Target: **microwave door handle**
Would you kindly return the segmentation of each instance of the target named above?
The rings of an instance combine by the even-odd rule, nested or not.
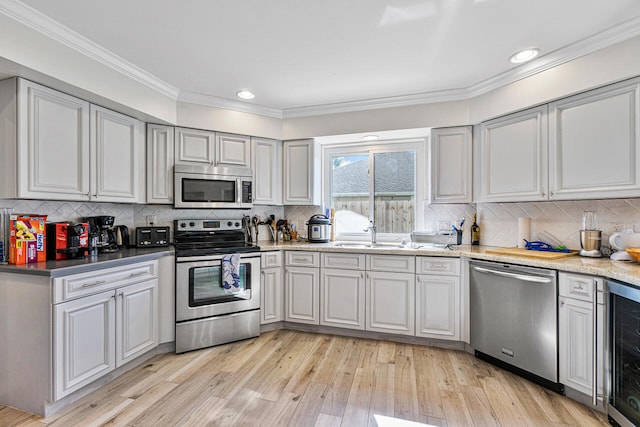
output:
[[[236,205],[239,206],[241,205],[242,201],[242,179],[240,178],[236,178]]]

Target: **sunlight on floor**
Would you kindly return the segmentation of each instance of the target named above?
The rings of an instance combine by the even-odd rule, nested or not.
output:
[[[374,414],[374,418],[378,427],[435,427],[435,426],[428,424],[421,423],[413,421],[399,419],[399,418],[390,417],[377,414]]]

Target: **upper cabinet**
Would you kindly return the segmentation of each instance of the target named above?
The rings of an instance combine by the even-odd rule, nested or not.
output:
[[[252,164],[254,183],[253,200],[253,204],[279,205],[282,204],[282,142],[277,140],[258,138],[252,138],[253,161]]]
[[[251,168],[251,138],[247,136],[218,133],[210,131],[182,128],[175,128],[175,164],[223,167]]]
[[[144,202],[144,127],[142,122],[100,107],[94,106],[82,100],[22,79],[13,78],[0,82],[0,121],[5,138],[1,141],[4,170],[0,186],[2,197],[67,200],[133,202]]]
[[[315,144],[313,139],[306,139],[304,140],[297,140],[285,141],[283,144],[284,158],[283,173],[283,205],[320,205],[320,172],[319,168],[320,158],[319,147]]]
[[[547,106],[542,106],[482,123],[480,129],[479,164],[479,173],[475,175],[479,182],[479,202],[530,201],[546,200],[548,183],[547,168]]]
[[[151,124],[147,126],[147,203],[173,204],[173,176],[174,154],[174,128],[170,126]]]
[[[549,104],[549,179],[550,199],[577,199],[611,197],[640,197],[640,115],[638,111],[640,104],[640,78],[566,98]]]
[[[91,200],[96,201],[145,203],[145,131],[143,122],[101,107],[91,105],[91,164],[92,176],[96,178],[91,180]]]
[[[472,199],[472,176],[471,172],[472,160],[472,143],[471,128],[466,126],[452,128],[432,129],[430,142],[431,164],[430,199],[431,203],[469,203]]]

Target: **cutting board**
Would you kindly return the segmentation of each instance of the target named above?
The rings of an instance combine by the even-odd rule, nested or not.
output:
[[[548,260],[552,260],[559,259],[575,255],[579,252],[578,251],[562,252],[558,252],[540,251],[530,250],[522,248],[497,248],[495,249],[489,249],[485,250],[485,253],[503,255],[507,255],[518,256],[541,259]]]

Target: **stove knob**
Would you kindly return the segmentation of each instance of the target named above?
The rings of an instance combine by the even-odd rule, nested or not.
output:
[[[182,222],[181,224],[180,222],[180,228],[184,228],[186,227],[186,223]]]
[[[232,222],[230,221],[229,221],[227,222],[227,226],[230,226],[228,227],[232,226]]]
[[[239,221],[238,223],[237,221],[235,224],[236,227],[239,227],[240,225]]]
[[[190,222],[189,225],[190,227],[194,227],[195,226],[195,222]]]

